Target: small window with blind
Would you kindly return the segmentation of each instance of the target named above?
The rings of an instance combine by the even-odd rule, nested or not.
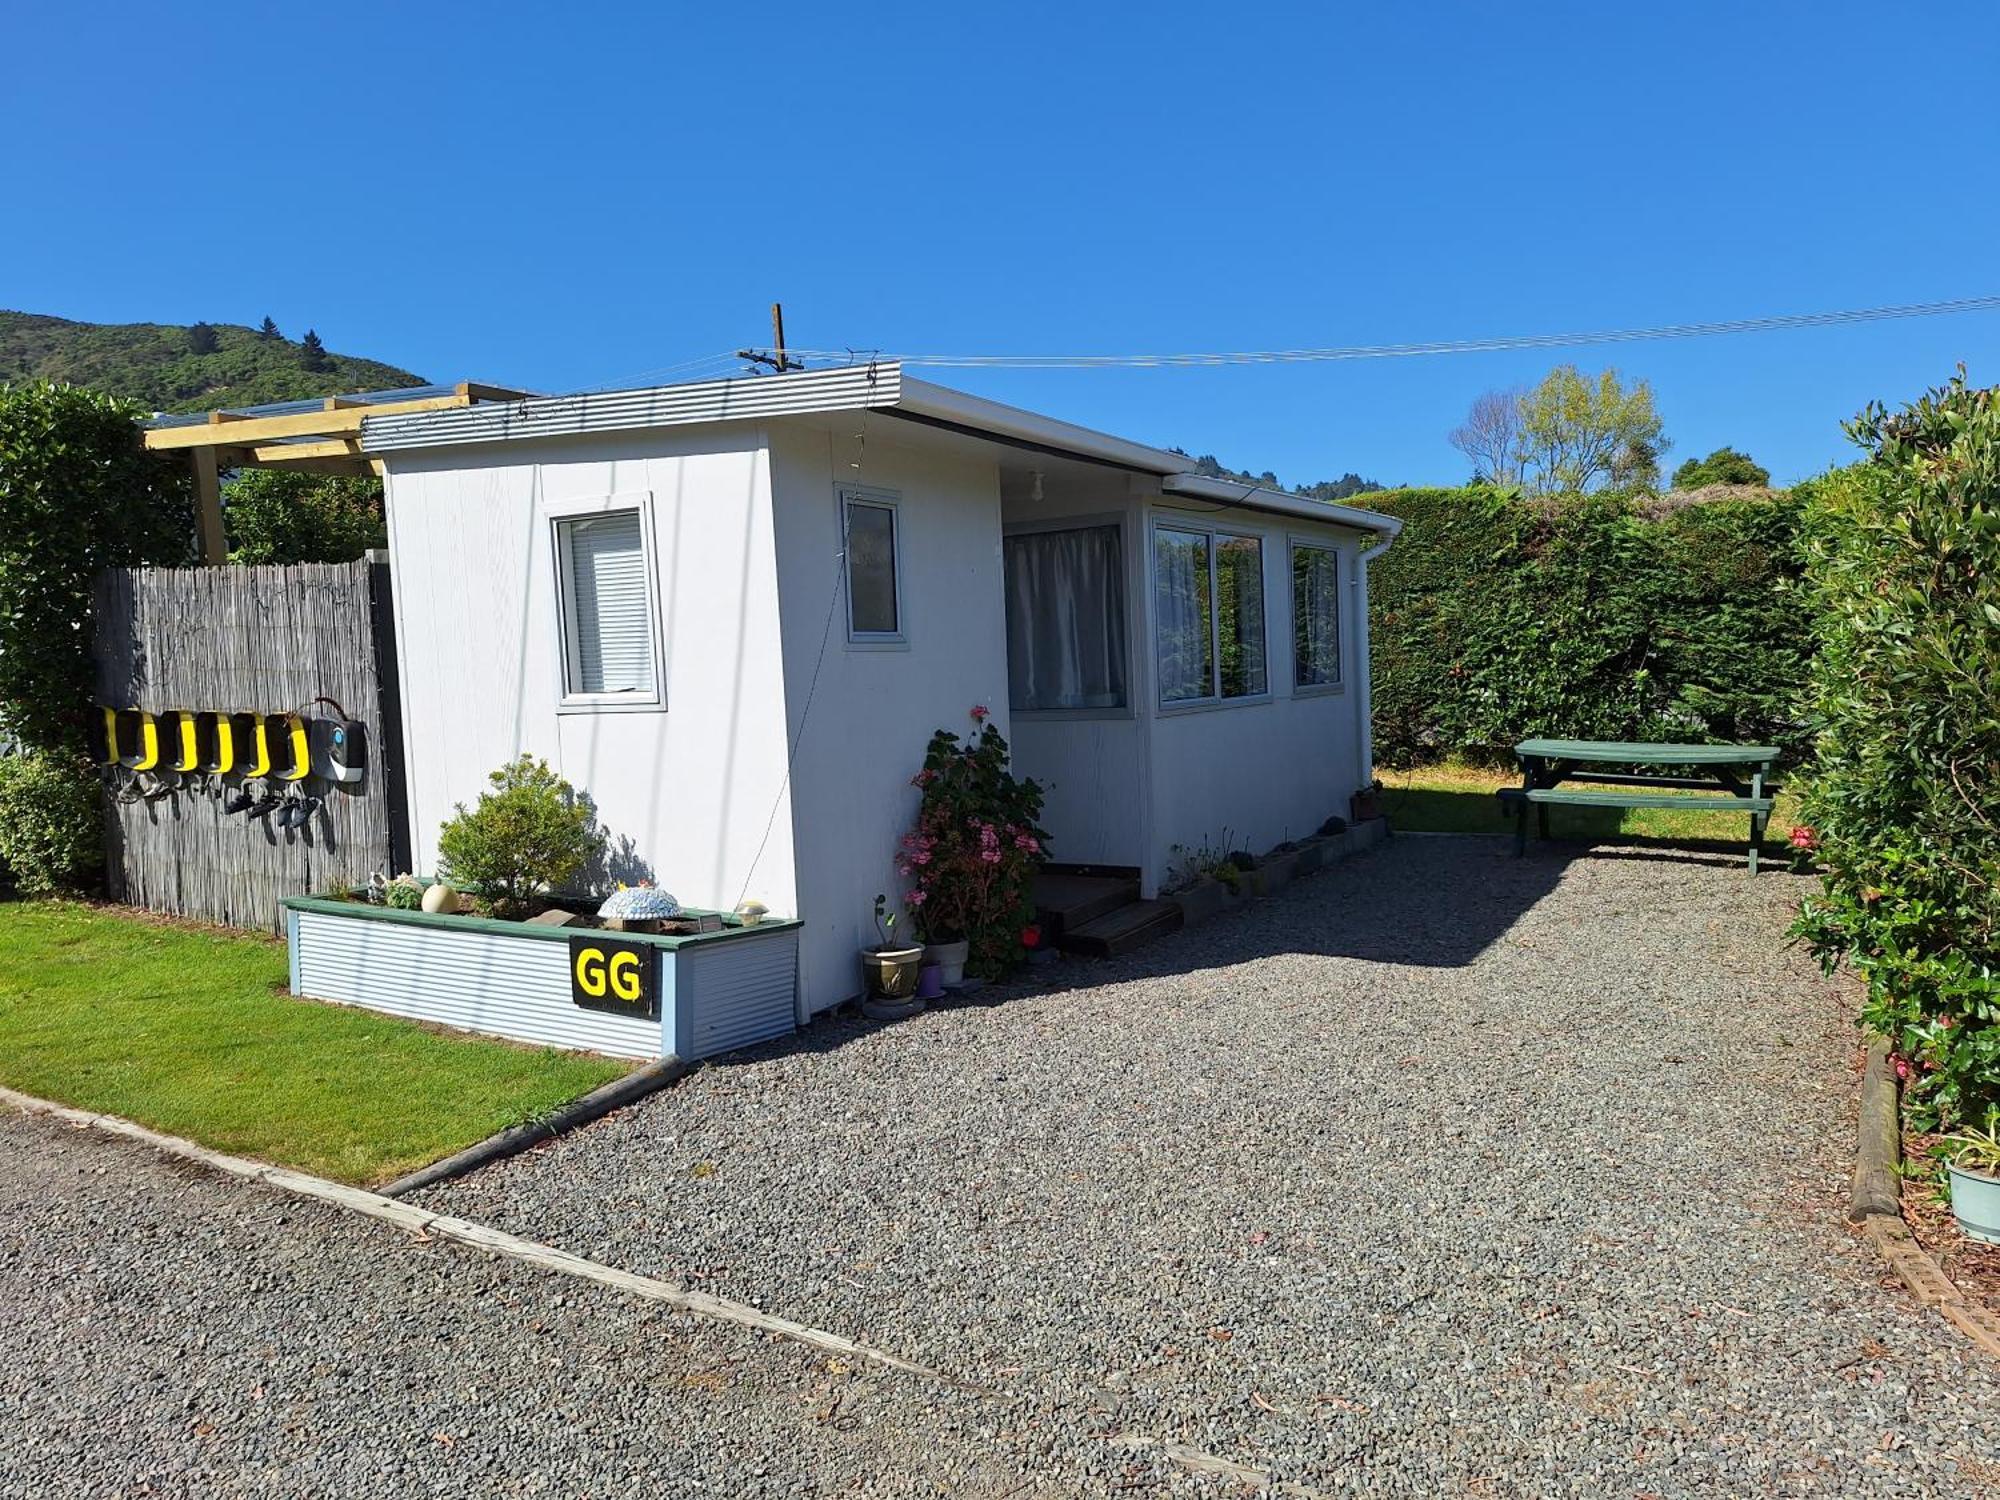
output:
[[[657,707],[661,702],[652,582],[644,513],[637,508],[602,510],[558,517],[553,522],[563,638],[563,708]]]

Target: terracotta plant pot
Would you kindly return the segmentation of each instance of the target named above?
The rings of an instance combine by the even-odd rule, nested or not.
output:
[[[862,950],[860,957],[870,993],[879,998],[901,1000],[913,997],[920,979],[923,949],[912,947]]]

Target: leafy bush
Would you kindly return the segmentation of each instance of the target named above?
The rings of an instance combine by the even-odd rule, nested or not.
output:
[[[1493,486],[1457,490],[1402,490],[1370,498],[1369,505],[1405,521],[1396,545],[1371,569],[1372,692],[1377,756],[1386,765],[1406,766],[1451,757],[1505,764],[1516,741],[1533,736],[1649,740],[1747,740],[1797,750],[1805,741],[1802,702],[1809,633],[1797,551],[1798,505],[1788,497],[1722,501],[1653,513],[1626,499],[1602,496],[1531,502]]]
[[[188,561],[193,532],[188,465],[145,452],[138,430],[138,407],[85,389],[32,381],[0,387],[0,586],[0,716],[13,736],[33,747],[85,755],[92,743],[89,613],[94,577],[105,567]]]
[[[573,787],[539,758],[525,756],[489,775],[492,790],[483,794],[470,812],[461,804],[439,832],[439,850],[443,875],[454,882],[473,886],[485,895],[498,916],[524,916],[541,891],[562,886],[603,849],[604,840],[589,804],[579,798]]]
[[[87,764],[63,752],[30,752],[0,756],[0,868],[13,888],[26,896],[83,890],[93,886],[102,860],[102,811],[97,777]]]
[[[277,469],[249,469],[236,476],[222,494],[231,562],[253,564],[341,563],[355,561],[371,548],[387,546],[381,481],[374,478],[316,475]]]
[[[951,731],[939,729],[928,743],[924,765],[912,780],[923,791],[916,826],[900,843],[899,870],[917,882],[904,898],[931,943],[968,941],[968,966],[978,975],[1001,973],[1021,955],[1021,933],[1034,917],[1032,889],[1048,837],[1038,824],[1043,802],[1043,790],[1033,779],[1017,780],[1009,769],[1009,748],[982,706],[971,711],[976,726],[963,743]]]
[[[1675,470],[1671,480],[1675,489],[1687,490],[1713,485],[1769,486],[1771,477],[1769,471],[1746,454],[1727,446],[1715,450],[1703,459],[1688,459]]]
[[[1811,592],[1819,610],[1819,657],[1812,678],[1817,757],[1804,786],[1804,816],[1817,835],[1823,890],[1804,904],[1797,929],[1829,968],[1844,960],[1867,980],[1864,1022],[1893,1042],[1919,1123],[1975,1122],[2000,1101],[2000,689],[2000,393],[1967,388],[1963,374],[1893,417],[1873,405],[1847,428],[1868,457],[1812,485],[1806,538]]]

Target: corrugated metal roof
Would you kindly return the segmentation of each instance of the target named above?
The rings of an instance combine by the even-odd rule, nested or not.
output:
[[[901,367],[881,363],[788,375],[738,378],[628,390],[484,403],[466,408],[370,418],[364,423],[360,444],[365,453],[380,453],[453,445],[615,431],[895,405],[901,396]]]

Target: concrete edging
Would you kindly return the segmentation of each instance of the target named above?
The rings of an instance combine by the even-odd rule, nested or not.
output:
[[[1963,1297],[1933,1256],[1918,1243],[1901,1215],[1899,1165],[1901,1145],[1899,1093],[1886,1039],[1877,1037],[1870,1042],[1862,1081],[1857,1152],[1850,1197],[1849,1218],[1860,1223],[1865,1237],[1921,1304],[1934,1309],[1988,1355],[2000,1359],[2000,1317]]]
[[[382,1197],[396,1199],[429,1186],[461,1177],[487,1164],[513,1156],[539,1143],[553,1139],[672,1084],[696,1067],[671,1054],[653,1063],[647,1064],[563,1105],[542,1119],[507,1128],[459,1152],[396,1179],[378,1190]]]

